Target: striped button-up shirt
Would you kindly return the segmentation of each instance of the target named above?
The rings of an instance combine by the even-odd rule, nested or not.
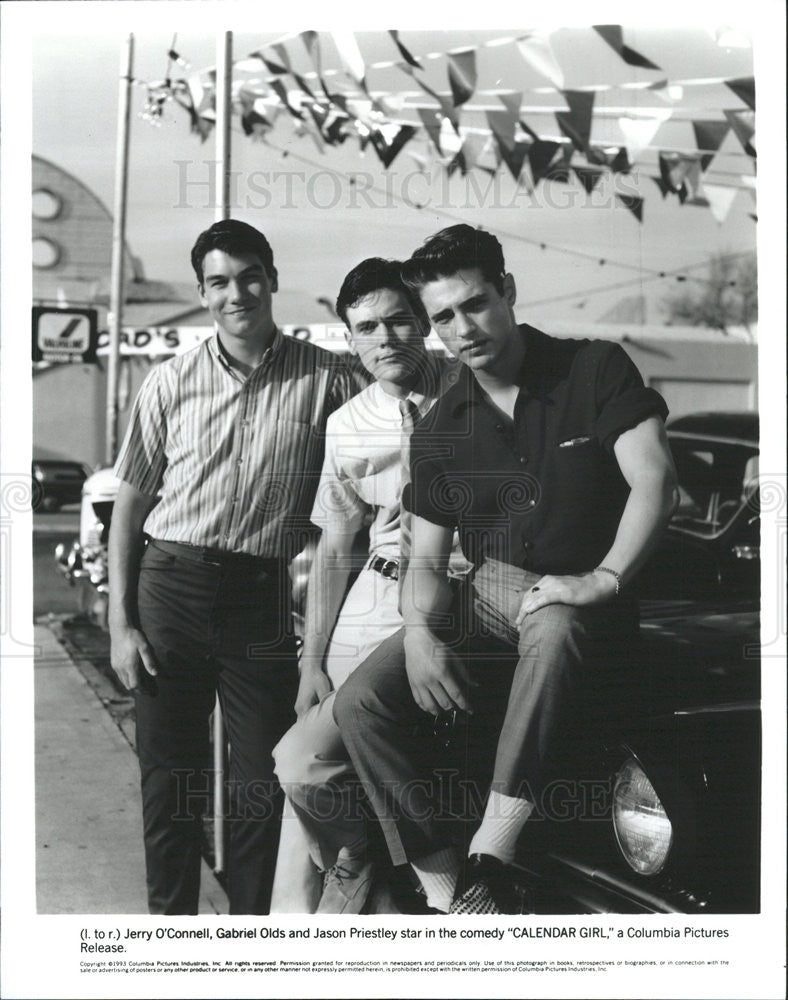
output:
[[[160,498],[145,522],[145,532],[154,538],[266,557],[291,559],[302,547],[323,459],[326,417],[354,393],[345,362],[328,352],[278,332],[260,364],[244,379],[229,364],[215,335],[195,349],[156,366],[146,378],[137,397],[115,469],[116,475],[143,493]]]

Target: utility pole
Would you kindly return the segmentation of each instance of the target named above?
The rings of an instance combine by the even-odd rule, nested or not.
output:
[[[216,154],[218,175],[216,187],[215,220],[220,221],[230,217],[231,132],[232,96],[232,32],[227,31],[217,38],[216,99]],[[225,834],[224,819],[226,742],[221,705],[217,694],[213,717],[214,799],[214,840],[215,870],[223,873],[225,866]]]
[[[115,182],[112,248],[110,308],[108,319],[109,339],[106,415],[106,427],[105,464],[111,466],[115,461],[118,443],[118,397],[120,346],[124,298],[124,255],[127,201],[131,87],[133,82],[134,36],[129,34],[121,54],[119,89]]]

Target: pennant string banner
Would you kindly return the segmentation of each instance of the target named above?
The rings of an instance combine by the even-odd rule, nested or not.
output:
[[[656,65],[637,52],[625,45],[623,39],[623,28],[619,25],[593,25],[594,29],[619,55],[628,65],[641,68],[660,71],[660,67]]]
[[[473,94],[477,81],[476,60],[475,51],[471,50],[466,52],[447,55],[449,81],[452,92],[454,107],[465,104]]]
[[[423,69],[422,64],[418,62],[400,40],[399,37],[399,31],[395,30],[389,30],[389,33],[398,49],[399,53],[406,62],[406,63],[415,68]]]
[[[294,119],[297,135],[310,135],[322,152],[324,143],[337,146],[354,135],[362,146],[371,143],[385,169],[419,132],[433,146],[439,161],[449,174],[477,168],[493,175],[503,162],[516,182],[536,185],[547,178],[567,183],[572,173],[590,195],[603,171],[630,174],[634,161],[649,148],[660,126],[668,120],[692,123],[696,151],[661,150],[659,154],[660,178],[654,178],[664,197],[673,193],[684,203],[709,205],[716,217],[725,219],[743,175],[728,173],[737,183],[721,183],[726,171],[713,170],[712,198],[707,197],[701,180],[731,130],[743,149],[726,150],[724,156],[755,156],[750,111],[719,108],[723,119],[689,117],[674,107],[597,107],[596,94],[603,90],[645,85],[636,80],[625,84],[566,88],[563,74],[546,32],[530,31],[447,52],[415,56],[400,40],[399,31],[388,31],[402,61],[366,64],[352,31],[330,32],[344,70],[324,69],[320,33],[306,30],[266,45],[251,54],[271,75],[262,88],[247,94],[238,83],[234,92],[241,128],[246,135],[265,135],[276,117],[269,111],[283,109]],[[544,105],[522,108],[523,90],[478,91],[477,52],[486,47],[514,42],[526,61],[554,86],[531,88],[532,92],[561,93],[566,106],[553,108]],[[186,82],[169,80],[170,64],[186,65],[173,42],[167,53],[168,76],[163,85],[148,85],[147,116],[160,119],[165,100],[174,98],[189,114],[192,130],[205,140],[215,122],[215,70],[208,70]],[[409,93],[372,93],[366,88],[369,69],[393,66],[408,74],[438,108],[409,103]],[[659,66],[625,44],[621,25],[596,25],[592,28],[629,66],[661,72]],[[750,108],[754,108],[754,78],[719,78],[692,79],[694,84],[722,83]],[[624,145],[591,144],[595,118],[616,118],[624,139]],[[420,75],[427,60],[445,59],[450,94],[437,91]],[[287,43],[300,37],[312,66],[312,72],[297,72]],[[551,129],[535,131],[521,116],[554,114],[560,135],[550,136]],[[460,127],[458,118],[483,111],[488,129]],[[644,199],[622,194],[619,200],[642,222]],[[471,97],[494,93],[501,105],[492,109],[470,105]],[[667,90],[666,100],[676,100],[676,81],[645,84]],[[326,78],[344,72],[362,93],[340,80],[330,90]],[[570,165],[574,152],[584,154],[588,167]],[[290,76],[298,89],[288,89],[284,77]],[[311,78],[318,79],[322,94],[309,84]],[[480,161],[486,155],[495,161],[494,168]],[[526,157],[530,171],[523,177]],[[257,107],[257,97],[269,102]]]
[[[569,111],[560,111],[555,113],[556,120],[562,132],[567,136],[578,151],[583,152],[588,149],[590,143],[592,116],[595,97],[594,92],[574,91],[564,91],[564,96],[569,106]]]

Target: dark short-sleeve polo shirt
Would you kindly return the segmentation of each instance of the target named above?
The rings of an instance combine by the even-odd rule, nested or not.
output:
[[[646,386],[634,365],[620,345],[604,341],[557,339],[524,325],[525,357],[518,379],[520,386],[512,423],[501,417],[488,401],[470,371],[463,367],[456,384],[444,395],[430,414],[416,425],[411,442],[411,482],[403,498],[406,509],[434,523],[458,530],[466,558],[478,565],[486,556],[539,573],[581,573],[595,568],[612,544],[629,490],[612,451],[619,435],[655,414],[664,420],[668,410],[660,394]]]

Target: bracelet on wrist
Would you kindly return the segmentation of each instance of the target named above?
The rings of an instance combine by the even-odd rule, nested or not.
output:
[[[621,577],[619,573],[605,566],[597,566],[593,572],[598,573],[606,573],[612,576],[615,580],[616,587],[615,590],[615,597],[619,596],[622,585]]]

